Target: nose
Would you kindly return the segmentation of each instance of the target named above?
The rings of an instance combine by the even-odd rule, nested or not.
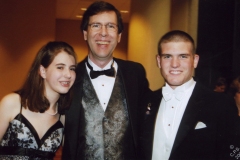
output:
[[[70,79],[72,77],[71,72],[71,70],[69,69],[65,69],[64,75],[65,77]]]
[[[100,35],[104,37],[107,36],[108,33],[107,28],[105,25],[103,25],[100,30]]]
[[[171,66],[174,68],[175,68],[179,67],[179,63],[180,65],[179,60],[179,59],[175,57],[174,57],[171,62]]]

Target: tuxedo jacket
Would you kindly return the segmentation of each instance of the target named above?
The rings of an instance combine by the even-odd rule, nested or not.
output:
[[[132,155],[126,155],[126,157],[135,157],[132,159],[138,159],[139,151],[139,144],[140,114],[139,114],[141,110],[140,106],[140,102],[143,98],[143,95],[149,91],[148,82],[146,78],[146,74],[144,69],[142,65],[136,62],[126,61],[114,58],[118,65],[118,69],[117,74],[121,74],[124,90],[126,98],[129,121],[131,133],[131,138],[129,139],[129,143],[132,146],[128,152],[128,153]],[[85,127],[83,122],[85,121],[84,116],[83,108],[81,103],[82,99],[83,81],[83,74],[87,74],[86,66],[85,63],[87,59],[79,63],[76,69],[77,76],[75,82],[73,86],[74,92],[72,103],[69,110],[66,112],[65,129],[65,136],[63,148],[62,158],[68,160],[83,159],[82,152],[81,148],[83,148],[85,144],[85,140],[81,134],[84,134],[84,129]]]
[[[240,127],[237,108],[232,97],[228,97],[222,93],[217,93],[212,91],[197,83],[196,83],[195,87],[186,107],[186,108],[179,126],[169,159],[181,159],[185,160],[194,159],[210,160],[219,159],[230,159],[237,155],[237,153],[230,155],[236,147],[240,147],[239,142],[240,140],[237,131]],[[145,113],[145,118],[142,126],[140,138],[141,140],[141,148],[143,155],[147,160],[151,160],[152,156],[153,141],[154,135],[154,129],[157,115],[162,97],[162,90],[160,89],[150,94],[146,101],[145,107],[146,107]],[[199,122],[205,123],[206,127],[199,129],[195,129]]]

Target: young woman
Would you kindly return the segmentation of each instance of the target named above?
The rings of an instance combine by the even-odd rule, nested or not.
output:
[[[61,116],[65,109],[70,106],[71,98],[71,87],[75,80],[76,75],[75,71],[76,63],[76,55],[72,47],[68,44],[64,42],[58,42],[50,42],[41,48],[36,57],[32,65],[27,78],[22,88],[18,91],[5,96],[0,103],[0,159],[22,159],[20,160],[29,159],[53,159],[56,151],[62,142],[64,121],[64,116]]]

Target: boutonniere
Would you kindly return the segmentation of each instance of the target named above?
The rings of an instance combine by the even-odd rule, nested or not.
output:
[[[151,110],[151,103],[148,103],[147,108],[146,115],[149,115]]]

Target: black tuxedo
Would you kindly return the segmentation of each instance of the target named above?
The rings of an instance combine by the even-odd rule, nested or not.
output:
[[[122,79],[124,88],[125,96],[126,94],[127,108],[128,112],[131,131],[129,140],[129,146],[133,146],[128,149],[128,155],[125,155],[126,159],[129,157],[135,157],[132,159],[138,159],[139,139],[139,132],[140,124],[139,125],[140,114],[139,113],[141,109],[140,100],[142,100],[145,93],[149,91],[148,84],[146,77],[145,71],[142,65],[138,63],[116,59],[114,58],[118,65],[118,69],[117,74],[121,74]],[[86,67],[85,65],[86,59],[79,63],[76,70],[77,77],[74,86],[73,85],[74,91],[74,95],[71,107],[66,113],[65,132],[65,137],[63,151],[63,159],[69,160],[70,159],[84,159],[84,156],[82,152],[82,148],[84,148],[85,140],[81,134],[83,134],[84,127],[84,123],[83,108],[81,102],[83,86],[83,74],[86,74]]]
[[[191,159],[200,159],[204,160],[209,159],[230,159],[231,150],[229,149],[230,145],[240,147],[239,143],[240,139],[235,140],[238,136],[236,131],[240,126],[237,127],[239,119],[237,115],[237,108],[235,105],[233,98],[228,97],[222,93],[218,93],[211,91],[198,83],[196,85],[190,98],[187,105],[180,124],[173,146],[169,159],[182,159],[186,160]],[[157,113],[159,109],[160,104],[162,97],[162,89],[156,91],[149,95],[149,99],[145,105],[146,106],[150,103],[151,104],[150,108],[146,107],[145,118],[142,128],[140,139],[141,139],[141,147],[143,155],[145,159],[150,160],[152,156],[153,139],[154,135],[154,130]],[[200,129],[195,129],[197,122],[203,122],[208,127]]]

